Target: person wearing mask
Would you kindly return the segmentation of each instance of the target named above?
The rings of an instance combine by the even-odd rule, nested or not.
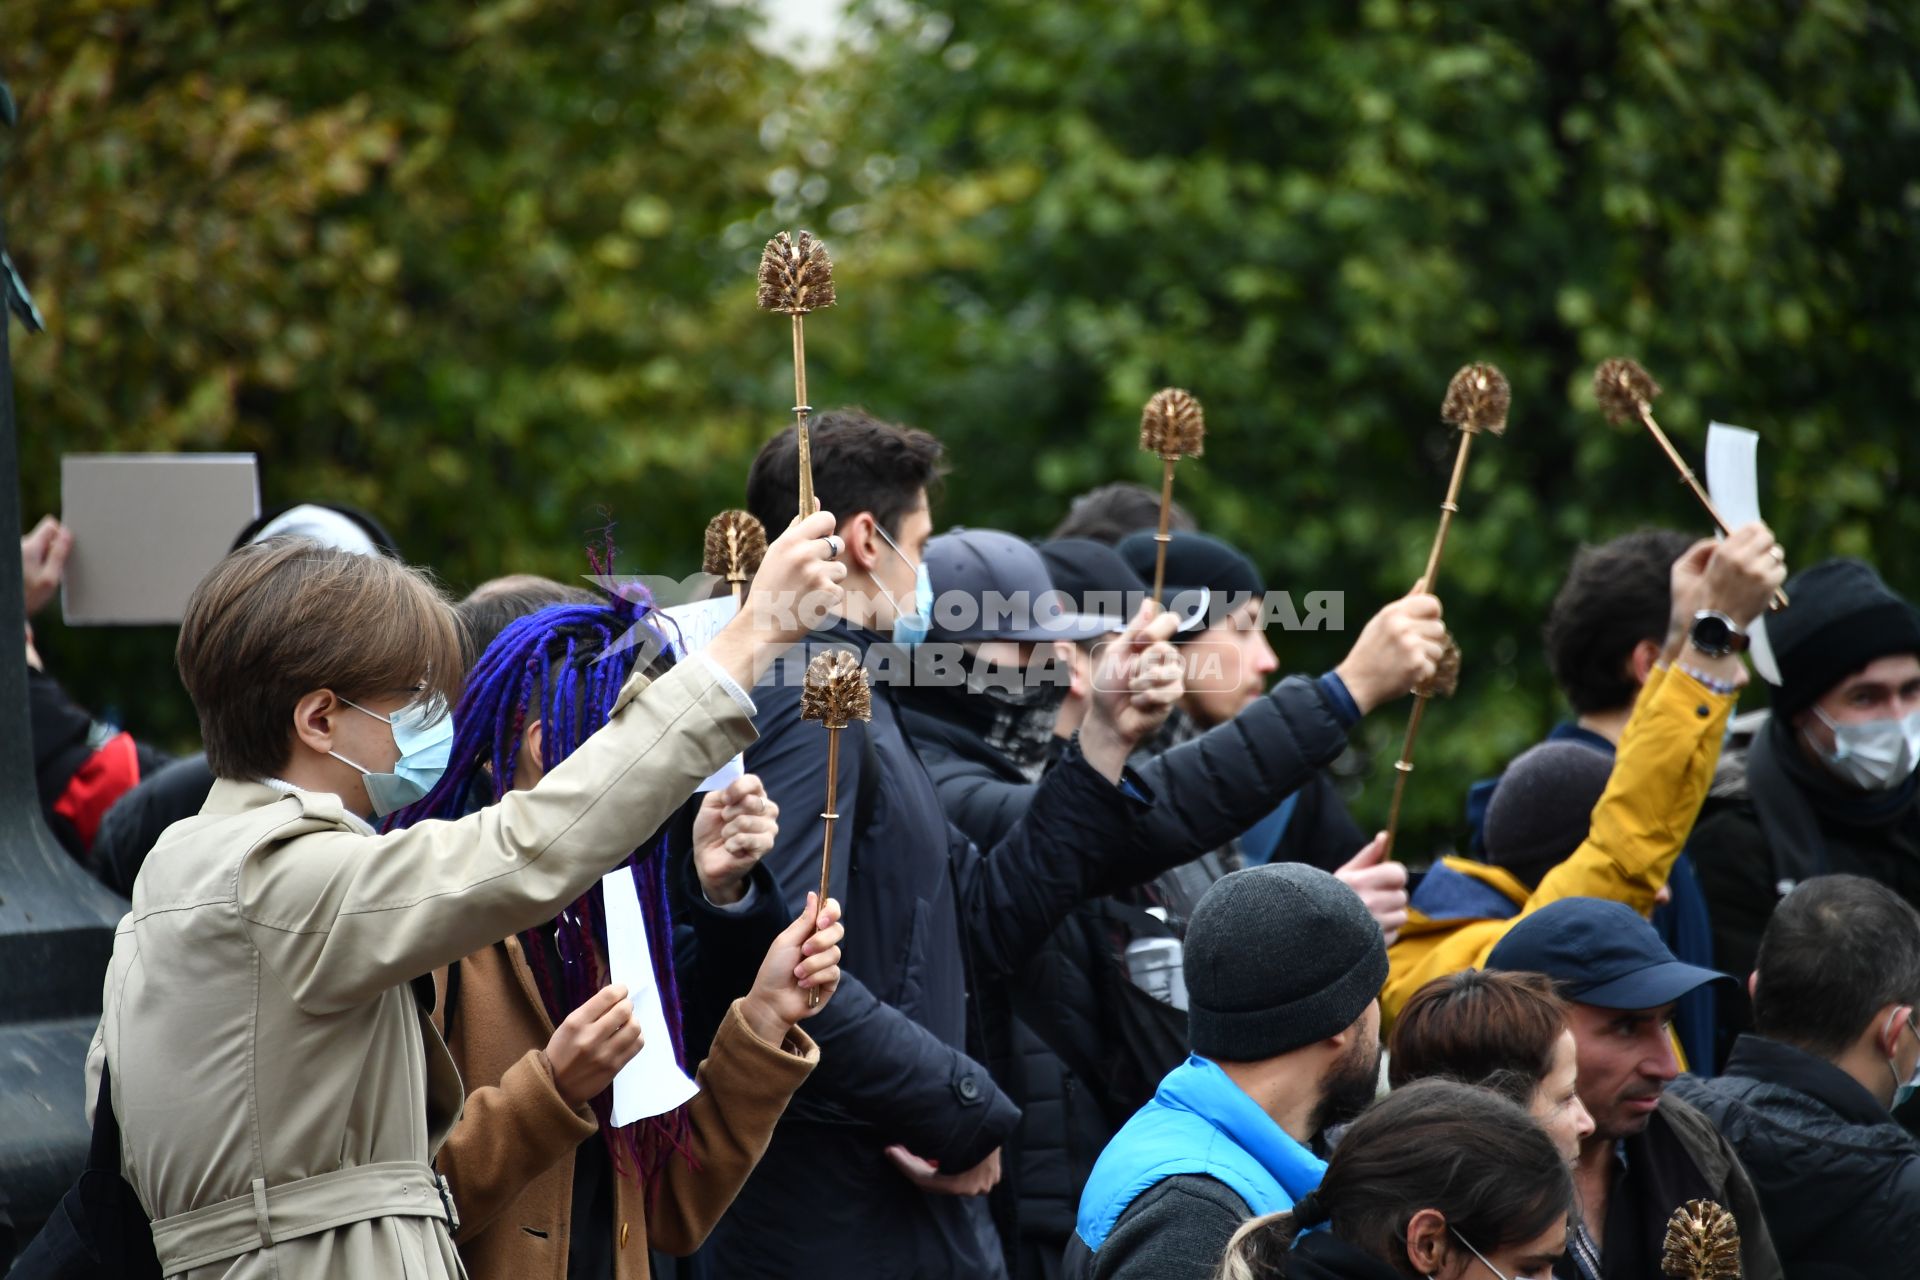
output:
[[[814,491],[839,514],[838,534],[850,572],[846,600],[754,690],[761,736],[744,761],[784,813],[818,812],[826,792],[828,755],[820,727],[801,719],[802,673],[810,658],[831,647],[860,657],[873,678],[871,719],[841,731],[831,884],[857,926],[834,1005],[809,1024],[823,1060],[790,1106],[759,1165],[702,1255],[718,1275],[765,1277],[811,1275],[820,1240],[832,1240],[834,1266],[853,1275],[983,1278],[1005,1274],[1001,1240],[984,1197],[1000,1179],[1001,1149],[1018,1123],[1019,1110],[981,1061],[991,1054],[981,997],[1025,962],[1075,903],[1153,874],[1164,864],[1134,860],[1131,831],[1153,794],[1125,769],[1128,755],[1162,720],[1181,690],[1178,661],[1165,641],[1177,620],[1140,614],[1106,651],[1096,709],[1038,788],[1027,820],[990,848],[978,847],[951,825],[902,720],[895,685],[923,674],[919,646],[935,611],[923,559],[932,524],[928,495],[944,464],[936,439],[853,409],[817,414],[809,434]],[[790,429],[764,445],[749,474],[747,508],[770,529],[785,525],[798,505],[798,450]],[[811,822],[785,825],[764,863],[789,901],[820,883],[821,832]]]
[[[1063,724],[1065,703],[1083,711],[1096,649],[1146,589],[1113,550],[1093,542],[1054,542],[1039,548],[997,530],[959,530],[930,540],[926,560],[940,610],[930,640],[963,650],[965,682],[914,685],[899,691],[905,722],[952,822],[983,847],[997,842],[1025,815],[1045,768],[1079,723]],[[1186,891],[1194,901],[1223,871],[1177,866],[1152,881],[1078,907],[1005,990],[1015,1013],[1006,1065],[993,1064],[1025,1112],[1016,1138],[1002,1157],[1016,1156],[1017,1240],[1010,1249],[1015,1276],[1055,1275],[1094,1159],[1126,1118],[1150,1097],[1157,1082],[1185,1057],[1184,1007],[1144,1002],[1123,969],[1129,945],[1178,946],[1179,931],[1146,911],[1182,891],[1168,882],[1198,873],[1203,887]],[[1203,858],[1265,816],[1346,746],[1347,728],[1339,716],[1349,701],[1368,709],[1411,688],[1430,670],[1442,625],[1423,600],[1395,601],[1365,628],[1345,663],[1316,682],[1297,677],[1282,682],[1225,724],[1135,766],[1161,802],[1135,826],[1138,857]],[[1339,871],[1389,932],[1404,918],[1403,870],[1368,862],[1364,855]],[[994,601],[1053,601],[1018,626],[994,613]],[[1175,988],[1175,962],[1161,959],[1152,970],[1156,991]],[[1057,589],[1055,564],[1071,590]]]
[[[1579,549],[1550,608],[1542,633],[1543,653],[1558,688],[1575,715],[1552,728],[1544,743],[1588,747],[1611,762],[1638,697],[1661,659],[1673,609],[1670,578],[1673,564],[1686,554],[1694,539],[1674,529],[1646,528]],[[1666,886],[1669,896],[1654,912],[1652,922],[1670,949],[1687,962],[1708,966],[1714,963],[1711,920],[1690,859],[1683,851],[1669,870]],[[1676,1032],[1692,1064],[1709,1065],[1715,1061],[1714,1041],[1717,1013],[1711,986],[1689,995],[1676,1017]],[[1494,864],[1485,837],[1486,817],[1503,777],[1474,784],[1468,793],[1469,857]]]
[[[139,782],[118,796],[100,819],[90,865],[96,877],[121,895],[130,897],[136,877],[148,853],[168,826],[200,813],[216,779],[203,751],[143,769]],[[274,537],[300,537],[346,553],[402,559],[392,535],[373,516],[347,505],[318,502],[301,502],[274,507],[244,527],[234,539],[233,550]]]
[[[550,1275],[576,1280],[647,1280],[650,1248],[678,1257],[696,1250],[751,1169],[789,1098],[818,1060],[818,1050],[796,1025],[825,1008],[838,978],[837,904],[808,900],[793,923],[770,884],[747,879],[773,840],[779,814],[749,774],[692,802],[690,864],[706,911],[763,905],[762,935],[745,941],[759,963],[743,983],[726,982],[717,1034],[699,1038],[685,1009],[689,989],[701,981],[699,951],[683,964],[671,946],[649,948],[671,1053],[682,1071],[697,1061],[700,1091],[689,1103],[621,1127],[612,1123],[612,1077],[645,1047],[627,987],[610,985],[605,942],[606,889],[597,883],[553,920],[476,951],[437,973],[436,1019],[468,1090],[467,1104],[436,1159],[462,1222],[455,1241],[473,1280]],[[451,817],[533,788],[604,724],[627,677],[660,654],[655,674],[671,668],[650,605],[625,597],[537,610],[508,625],[479,659],[455,713],[448,771],[430,794],[395,817],[398,826]],[[668,939],[689,913],[668,908],[669,830],[664,828],[638,846],[628,864],[648,939]],[[694,912],[695,947],[706,950],[710,937]],[[638,631],[651,643],[620,644]]]
[[[1445,1077],[1493,1089],[1526,1109],[1572,1165],[1595,1126],[1578,1093],[1577,1048],[1569,1021],[1568,1007],[1544,976],[1469,970],[1430,982],[1408,1001],[1393,1029],[1387,1057],[1390,1087],[1397,1090],[1423,1078]]]
[[[1752,524],[1722,542],[1699,542],[1671,567],[1673,610],[1667,645],[1634,705],[1615,761],[1572,741],[1542,744],[1516,762],[1495,795],[1487,818],[1488,861],[1444,857],[1413,893],[1409,922],[1391,948],[1392,971],[1381,1000],[1390,1024],[1408,998],[1432,979],[1480,965],[1510,928],[1555,901],[1571,897],[1607,898],[1644,915],[1653,912],[1706,794],[1746,669],[1730,636],[1760,615],[1785,574],[1776,543],[1764,525]]]
[[[628,679],[605,726],[537,784],[463,818],[377,833],[371,823],[424,794],[443,771],[462,674],[458,628],[450,606],[422,573],[383,556],[355,555],[299,538],[273,538],[229,554],[193,592],[181,628],[177,659],[218,781],[201,814],[169,829],[148,859],[115,939],[87,1070],[87,1097],[111,1099],[122,1173],[148,1212],[162,1270],[194,1280],[350,1276],[459,1277],[451,1197],[429,1163],[461,1109],[463,1086],[432,1020],[432,969],[548,919],[632,855],[634,832],[654,830],[753,736],[747,688],[799,633],[788,612],[795,597],[835,604],[844,571],[824,512],[790,527],[769,549],[760,580],[786,609],[750,605],[699,655],[655,680]]]
[[[1208,1280],[1239,1225],[1250,1217],[1284,1211],[1320,1184],[1326,1165],[1315,1149],[1326,1129],[1355,1117],[1376,1094],[1380,1056],[1378,990],[1386,971],[1385,945],[1377,924],[1351,890],[1318,868],[1288,863],[1246,869],[1224,877],[1201,899],[1188,930],[1186,956],[1191,1057],[1163,1079],[1153,1099],[1123,1126],[1096,1163],[1083,1195],[1064,1270],[1070,1280]]]
[[[1438,1079],[1414,1082],[1374,1104],[1346,1132],[1330,1158],[1320,1187],[1287,1211],[1250,1220],[1232,1238],[1213,1280],[1509,1280],[1544,1280],[1564,1251],[1573,1192],[1569,1170],[1542,1129],[1512,1101],[1488,1090]]]
[[[1920,908],[1920,633],[1920,611],[1861,560],[1838,559],[1815,565],[1786,584],[1791,606],[1767,620],[1767,631],[1782,681],[1771,693],[1770,713],[1746,750],[1726,758],[1689,845],[1709,905],[1718,963],[1739,974],[1752,972],[1764,928],[1780,898],[1814,876],[1836,873],[1859,875],[1885,884],[1910,904]],[[1751,1021],[1743,991],[1721,1002],[1722,1034],[1727,1043]]]
[[[1763,934],[1751,987],[1756,1030],[1737,1039],[1724,1075],[1712,1081],[1682,1077],[1673,1091],[1707,1115],[1732,1144],[1753,1181],[1789,1280],[1906,1275],[1920,1256],[1920,1143],[1893,1120],[1889,1110],[1912,1093],[1920,1076],[1920,914],[1886,886],[1849,874],[1808,880],[1783,898]]]
[[[1674,1008],[1683,996],[1704,982],[1730,981],[1726,975],[1684,964],[1672,956],[1643,915],[1621,902],[1571,896],[1544,906],[1513,925],[1486,959],[1490,971],[1545,975],[1567,1002],[1576,1045],[1578,1093],[1595,1126],[1573,1166],[1580,1212],[1571,1229],[1566,1260],[1555,1269],[1564,1280],[1641,1280],[1658,1272],[1668,1222],[1675,1209],[1693,1200],[1713,1200],[1734,1215],[1740,1233],[1742,1275],[1748,1280],[1779,1280],[1782,1272],[1756,1192],[1732,1147],[1706,1116],[1668,1091],[1681,1069],[1669,1029]]]

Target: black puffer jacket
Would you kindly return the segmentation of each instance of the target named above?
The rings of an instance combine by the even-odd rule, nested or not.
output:
[[[1015,1014],[1007,1061],[990,1063],[1025,1113],[1015,1137],[1002,1154],[1019,1229],[1009,1253],[1019,1280],[1053,1277],[1076,1221],[1080,1192],[1106,1142],[1185,1054],[1179,1015],[1163,1040],[1150,1021],[1156,1011],[1133,1004],[1152,1000],[1126,983],[1123,955],[1126,939],[1157,929],[1134,902],[1114,899],[1077,908],[1008,988]],[[1136,825],[1137,858],[1202,860],[1158,878],[1161,885],[1185,871],[1187,881],[1158,896],[1195,900],[1225,868],[1214,852],[1271,812],[1285,795],[1309,788],[1295,812],[1301,849],[1323,848],[1322,866],[1338,866],[1356,853],[1362,840],[1321,770],[1344,750],[1350,723],[1329,691],[1316,681],[1290,677],[1228,724],[1135,763],[1159,801]],[[941,712],[949,705],[943,694],[904,690],[902,715],[951,820],[979,845],[997,841],[1025,814],[1037,787],[975,732]]]
[[[1735,1148],[1759,1196],[1787,1280],[1836,1280],[1840,1277],[1890,1277],[1913,1274],[1920,1265],[1920,1142],[1906,1133],[1856,1080],[1825,1060],[1780,1042],[1749,1035],[1739,1038],[1724,1075],[1710,1082],[1686,1076],[1673,1089],[1707,1116]]]

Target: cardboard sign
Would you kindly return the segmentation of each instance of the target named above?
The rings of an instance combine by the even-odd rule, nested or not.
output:
[[[72,454],[63,456],[61,519],[74,535],[63,584],[63,617],[70,626],[178,624],[193,589],[230,550],[235,538],[260,512],[257,459],[254,454]]]

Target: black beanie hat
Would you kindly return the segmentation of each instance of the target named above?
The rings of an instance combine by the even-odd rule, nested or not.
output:
[[[1242,551],[1219,539],[1196,532],[1172,531],[1167,548],[1164,585],[1169,598],[1205,589],[1209,594],[1204,625],[1215,625],[1249,600],[1265,596],[1266,590],[1253,563]],[[1143,580],[1150,582],[1154,574],[1157,556],[1157,538],[1151,530],[1122,538],[1115,550]],[[1183,627],[1179,639],[1191,639],[1199,630]]]
[[[1613,758],[1597,748],[1574,741],[1548,741],[1516,757],[1500,780],[1485,815],[1484,838],[1487,863],[1508,870],[1530,888],[1536,887],[1547,871],[1570,856],[1587,839],[1593,811],[1604,791],[1613,767]]]
[[[1791,605],[1766,620],[1766,633],[1779,665],[1782,683],[1771,692],[1772,710],[1780,718],[1789,718],[1814,703],[1846,677],[1884,656],[1920,652],[1920,611],[1889,588],[1872,567],[1856,559],[1832,559],[1801,572],[1785,585]]]
[[[1329,873],[1301,864],[1274,864],[1237,871],[1214,883],[1194,909],[1185,940],[1184,970],[1189,996],[1189,1038],[1193,1052],[1218,1061],[1253,1062],[1279,1057],[1350,1028],[1378,995],[1388,975],[1388,956],[1382,933],[1355,892]]]

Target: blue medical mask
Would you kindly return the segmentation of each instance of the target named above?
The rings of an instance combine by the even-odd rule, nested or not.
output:
[[[347,705],[391,726],[398,756],[391,772],[376,773],[334,751],[327,753],[360,772],[367,796],[376,816],[385,817],[425,797],[439,783],[449,763],[454,729],[452,714],[443,712],[435,703],[416,702],[388,716],[343,698]]]
[[[904,611],[897,600],[876,577],[875,582],[886,596],[895,611],[892,639],[898,645],[909,647],[923,642],[929,634],[934,597],[930,575],[924,561],[917,563],[907,558],[898,545],[883,527],[876,522],[874,526],[895,554],[915,570],[914,611],[910,614]]]
[[[1891,1110],[1897,1110],[1906,1104],[1920,1088],[1920,1064],[1917,1065],[1913,1076],[1903,1082],[1900,1078],[1896,1060],[1890,1056],[1888,1063],[1896,1084]],[[1920,1038],[1920,1030],[1916,1030],[1910,1014],[1904,1028],[1909,1032]]]
[[[1856,723],[1836,723],[1815,705],[1813,712],[1834,733],[1835,745],[1830,752],[1808,739],[1827,767],[1839,777],[1866,791],[1887,791],[1905,782],[1920,766],[1920,710],[1902,718],[1888,718]]]

